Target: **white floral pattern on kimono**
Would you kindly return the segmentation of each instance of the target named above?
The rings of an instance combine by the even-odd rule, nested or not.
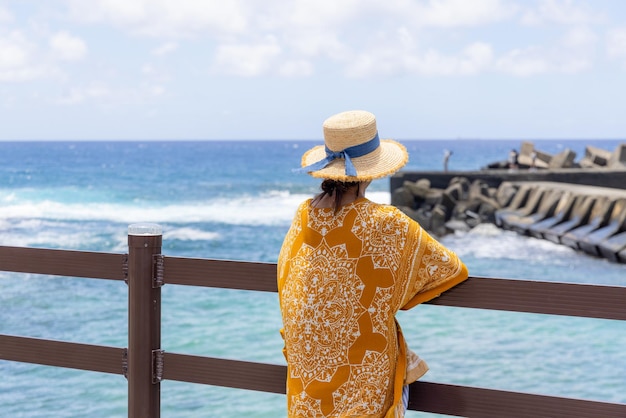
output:
[[[454,253],[444,247],[424,231],[417,223],[392,206],[377,204],[363,198],[341,208],[336,215],[332,209],[312,209],[309,200],[300,205],[282,246],[278,262],[278,290],[283,322],[284,353],[288,364],[287,389],[288,417],[400,417],[401,389],[407,378],[416,374],[407,371],[407,364],[422,367],[425,373],[425,363],[415,361],[416,356],[406,346],[394,316],[399,309],[407,309],[436,296],[467,278],[467,269]]]

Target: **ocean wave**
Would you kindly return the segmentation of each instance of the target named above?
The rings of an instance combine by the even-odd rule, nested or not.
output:
[[[492,224],[481,224],[466,233],[460,233],[446,238],[443,242],[455,248],[460,256],[472,256],[479,259],[533,260],[537,261],[555,258],[563,259],[575,257],[575,251],[566,246],[556,244],[550,241],[523,236],[511,231],[503,230]]]
[[[171,223],[169,224],[211,222],[235,225],[284,225],[290,223],[299,203],[311,196],[285,191],[271,191],[258,196],[245,195],[232,198],[219,198],[202,201],[157,203],[150,205],[144,202],[98,203],[90,202],[80,203],[56,201],[52,200],[11,202],[6,200],[0,207],[0,230],[15,228],[19,223],[45,221],[100,221],[129,224],[139,222]],[[372,192],[367,198],[382,203],[388,203],[390,194],[386,192]]]
[[[163,240],[170,240],[193,241],[208,241],[215,240],[220,238],[220,234],[215,232],[201,230],[195,228],[183,227],[164,231],[163,236]]]

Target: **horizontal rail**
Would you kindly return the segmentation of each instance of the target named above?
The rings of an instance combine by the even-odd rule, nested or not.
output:
[[[626,287],[562,283],[490,278],[472,277],[428,303],[439,305],[521,312],[608,319],[626,320]]]
[[[626,417],[626,404],[621,404],[524,393],[482,388],[434,383],[418,381],[410,385],[409,409],[440,414],[467,417],[496,418],[525,418],[548,417],[588,418],[621,418]]]
[[[276,263],[247,262],[205,259],[172,257],[164,257],[165,283],[183,285],[260,291],[277,292],[276,271]]]
[[[227,387],[244,389],[281,394],[285,394],[286,386],[286,366],[250,362],[171,353],[165,352],[164,357],[164,379]]]
[[[5,271],[75,277],[93,278],[117,280],[125,280],[126,276],[124,269],[127,255],[121,254],[51,249],[12,247],[0,246],[0,271]]]
[[[593,285],[476,277],[472,277],[428,303],[436,305],[560,315],[609,319],[626,320],[626,308],[624,304],[626,297],[626,287]],[[165,283],[222,288],[276,292],[276,265],[269,263],[259,263],[201,259],[190,259],[171,257],[164,257]]]
[[[626,320],[626,309],[623,302],[626,298],[626,287],[532,281],[476,277],[472,277],[428,303],[436,305],[572,316]],[[175,257],[163,257],[165,283],[183,285],[272,292],[277,292],[276,263],[247,262]],[[126,258],[124,254],[99,253],[76,251],[9,247],[0,247],[0,270],[30,273],[125,280],[123,268]]]
[[[65,342],[23,337],[4,335],[0,335],[0,359],[5,360],[76,369],[116,374],[123,374],[123,364],[125,349],[121,348]]]
[[[511,418],[555,416],[555,411],[559,411],[558,416],[566,416],[570,418],[622,417],[626,416],[626,404],[619,404],[523,393],[426,382],[417,382],[411,385],[409,409],[451,415],[476,417]],[[281,394],[285,394],[287,366],[247,362],[169,353],[165,353],[164,362],[164,378],[173,380]]]
[[[558,415],[573,418],[594,418],[600,416],[606,418],[626,416],[626,404],[620,404],[488,389],[426,382],[411,383],[409,409],[449,415],[478,417],[513,418],[552,416],[558,411]],[[164,352],[163,379],[280,394],[284,394],[286,386],[286,366],[188,355]],[[0,335],[0,359],[116,374],[123,374],[125,349],[12,336]]]

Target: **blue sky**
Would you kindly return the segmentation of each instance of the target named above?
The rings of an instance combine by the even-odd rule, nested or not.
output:
[[[0,140],[100,139],[319,139],[324,118],[343,110],[364,109],[376,114],[381,136],[402,139],[479,138],[546,139],[552,138],[617,139],[626,138],[626,1],[616,0],[239,0],[0,0]]]

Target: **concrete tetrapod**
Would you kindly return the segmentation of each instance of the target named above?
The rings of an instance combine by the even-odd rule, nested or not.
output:
[[[596,200],[596,196],[584,196],[577,200],[573,208],[570,218],[566,221],[547,229],[543,234],[544,239],[546,239],[556,243],[561,243],[561,236],[573,229],[587,223]]]
[[[529,226],[526,232],[531,236],[542,239],[543,237],[543,233],[552,227],[568,220],[572,214],[574,206],[583,198],[583,196],[570,193],[565,193],[559,202],[553,216]]]
[[[589,254],[599,256],[600,252],[598,246],[603,241],[624,230],[624,224],[626,221],[626,199],[620,199],[615,203],[611,217],[607,225],[581,238],[578,242],[579,248]]]
[[[530,226],[549,217],[553,216],[558,204],[565,192],[557,189],[558,190],[548,190],[544,193],[537,210],[533,213],[525,216],[521,216],[514,213],[511,213],[502,217],[503,228],[513,230],[523,235],[526,234]]]
[[[589,218],[589,222],[585,225],[580,226],[574,229],[569,231],[561,237],[561,243],[579,251],[578,242],[581,238],[594,231],[607,225],[610,219],[613,208],[615,204],[615,199],[610,199],[604,196],[598,196]]]

